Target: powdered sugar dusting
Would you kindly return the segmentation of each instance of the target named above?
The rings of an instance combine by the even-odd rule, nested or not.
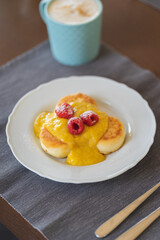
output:
[[[88,111],[87,111],[81,114],[82,116],[83,114],[83,117],[91,116],[96,113],[90,110]]]

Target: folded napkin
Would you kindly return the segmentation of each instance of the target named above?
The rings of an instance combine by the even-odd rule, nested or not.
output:
[[[1,147],[0,156],[0,195],[34,227],[38,229],[48,240],[95,240],[94,232],[97,227],[107,219],[138,197],[160,180],[160,126],[159,122],[160,118],[160,81],[154,74],[147,70],[142,69],[127,58],[115,52],[106,46],[102,46],[99,57],[94,61],[86,65],[77,67],[69,67],[61,65],[52,58],[50,51],[48,41],[31,50],[0,68],[0,143]],[[7,144],[6,139],[5,128],[8,116],[16,103],[23,95],[40,84],[61,77],[66,77],[73,75],[97,75],[112,78],[118,82],[122,82],[135,89],[147,100],[154,113],[157,120],[157,131],[154,143],[146,157],[136,166],[125,173],[113,179],[103,182],[88,184],[66,184],[60,183],[43,178],[25,168],[16,160]],[[114,239],[133,224],[150,213],[154,209],[159,206],[159,201],[158,194],[156,193],[148,200],[106,239]],[[159,237],[159,228],[157,221],[139,238],[157,240]]]
[[[160,0],[140,0],[145,3],[146,3],[151,6],[159,10],[160,10]]]

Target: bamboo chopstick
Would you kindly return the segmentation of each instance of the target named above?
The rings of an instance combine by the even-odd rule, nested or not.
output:
[[[95,234],[98,238],[102,238],[106,236],[110,233],[121,223],[131,214],[134,210],[148,198],[153,192],[157,190],[160,185],[160,182],[157,184],[156,185],[141,196],[127,206],[123,209],[108,220],[105,222],[99,227],[97,229],[95,232]]]
[[[153,212],[149,215],[140,221],[132,227],[117,238],[115,239],[118,240],[133,240],[137,238],[146,228],[160,216],[160,207],[158,208]]]

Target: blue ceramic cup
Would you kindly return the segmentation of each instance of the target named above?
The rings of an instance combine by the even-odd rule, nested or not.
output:
[[[54,20],[49,16],[48,11],[48,7],[51,1],[55,0],[41,0],[39,7],[41,16],[45,23],[47,27],[49,38],[51,50],[54,57],[57,61],[63,64],[72,66],[81,65],[89,62],[96,58],[98,55],[100,47],[100,39],[101,31],[102,13],[103,7],[100,0],[95,0],[99,7],[99,13],[95,17],[88,21],[83,23],[74,24],[62,23]]]

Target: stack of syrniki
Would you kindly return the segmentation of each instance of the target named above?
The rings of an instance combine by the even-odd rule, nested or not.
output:
[[[109,116],[105,113],[99,110],[95,101],[90,97],[84,94],[80,93],[75,93],[77,94],[69,95],[61,99],[56,106],[55,110],[51,113],[45,112],[41,113],[36,119],[34,123],[34,128],[35,134],[39,137],[41,145],[44,151],[53,156],[57,158],[63,158],[67,157],[66,162],[71,165],[81,166],[94,164],[102,161],[106,159],[106,155],[105,157],[104,154],[108,154],[117,150],[123,145],[125,137],[125,132],[123,124],[116,118]]]

